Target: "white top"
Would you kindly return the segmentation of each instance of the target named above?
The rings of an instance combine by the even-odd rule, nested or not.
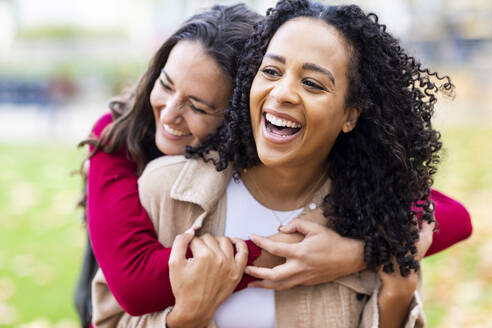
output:
[[[273,214],[271,210],[267,208],[254,199],[242,182],[236,183],[231,179],[227,188],[227,211],[225,227],[225,235],[229,237],[237,237],[244,240],[249,239],[249,234],[253,233],[262,236],[267,236],[275,234],[280,224]],[[246,328],[255,327],[259,328],[266,327],[273,328],[275,325],[274,290],[258,288],[246,288],[229,296],[217,310],[214,317],[217,326],[221,328]],[[292,211],[275,211],[282,224],[286,224],[302,212],[302,208]]]

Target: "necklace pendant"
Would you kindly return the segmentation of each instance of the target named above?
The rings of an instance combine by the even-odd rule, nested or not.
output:
[[[281,229],[283,226],[283,224],[280,224],[277,229],[278,232],[282,232]]]

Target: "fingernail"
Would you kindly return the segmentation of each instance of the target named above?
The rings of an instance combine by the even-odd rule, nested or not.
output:
[[[189,229],[185,231],[185,233],[194,235],[195,233],[195,229],[194,227],[190,227]]]
[[[249,274],[251,271],[248,265],[247,267],[246,265],[244,273],[245,272],[247,274]]]
[[[256,238],[259,236],[255,234],[249,234],[249,238],[252,239]]]
[[[288,230],[289,224],[285,225],[281,225],[279,228],[280,231],[284,231]]]

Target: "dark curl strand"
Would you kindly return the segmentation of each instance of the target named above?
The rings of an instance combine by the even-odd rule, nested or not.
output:
[[[260,163],[251,129],[249,109],[249,97],[251,85],[272,37],[282,24],[295,17],[312,17],[335,27],[347,42],[350,58],[348,72],[349,87],[346,96],[346,107],[358,107],[361,113],[356,128],[350,133],[340,133],[327,159],[327,172],[332,181],[332,192],[324,197],[323,206],[325,216],[333,218],[334,229],[341,235],[365,241],[364,258],[369,268],[376,268],[382,265],[385,272],[389,273],[394,271],[391,261],[392,255],[396,258],[401,274],[406,277],[412,269],[418,270],[419,265],[415,258],[418,237],[417,214],[424,220],[433,223],[433,207],[429,199],[430,189],[439,159],[438,153],[441,149],[440,134],[432,128],[431,119],[438,91],[453,97],[455,87],[447,76],[442,77],[426,68],[402,49],[398,40],[388,33],[375,14],[366,14],[357,6],[327,6],[305,0],[283,0],[273,9],[269,9],[264,23],[258,26],[246,45],[241,58],[232,99],[223,125],[199,147],[188,150],[188,156],[199,157],[214,163],[217,170],[223,170],[232,162],[237,176],[241,170]],[[218,151],[218,158],[208,155],[210,151]]]

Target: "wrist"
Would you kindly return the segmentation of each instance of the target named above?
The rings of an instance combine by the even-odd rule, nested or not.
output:
[[[390,288],[386,287],[383,285],[380,290],[379,293],[379,299],[388,302],[404,302],[408,301],[409,302],[413,297],[416,290],[416,286],[415,288],[410,287],[398,288]]]
[[[346,239],[347,245],[347,250],[345,254],[353,254],[350,265],[350,267],[356,269],[351,273],[356,273],[366,269],[367,266],[364,260],[364,243],[359,240],[350,238],[342,237]]]
[[[190,328],[200,326],[205,326],[206,321],[200,320],[191,316],[188,311],[181,311],[181,307],[175,305],[168,314],[166,318],[166,328]],[[202,323],[204,324],[199,324]]]

